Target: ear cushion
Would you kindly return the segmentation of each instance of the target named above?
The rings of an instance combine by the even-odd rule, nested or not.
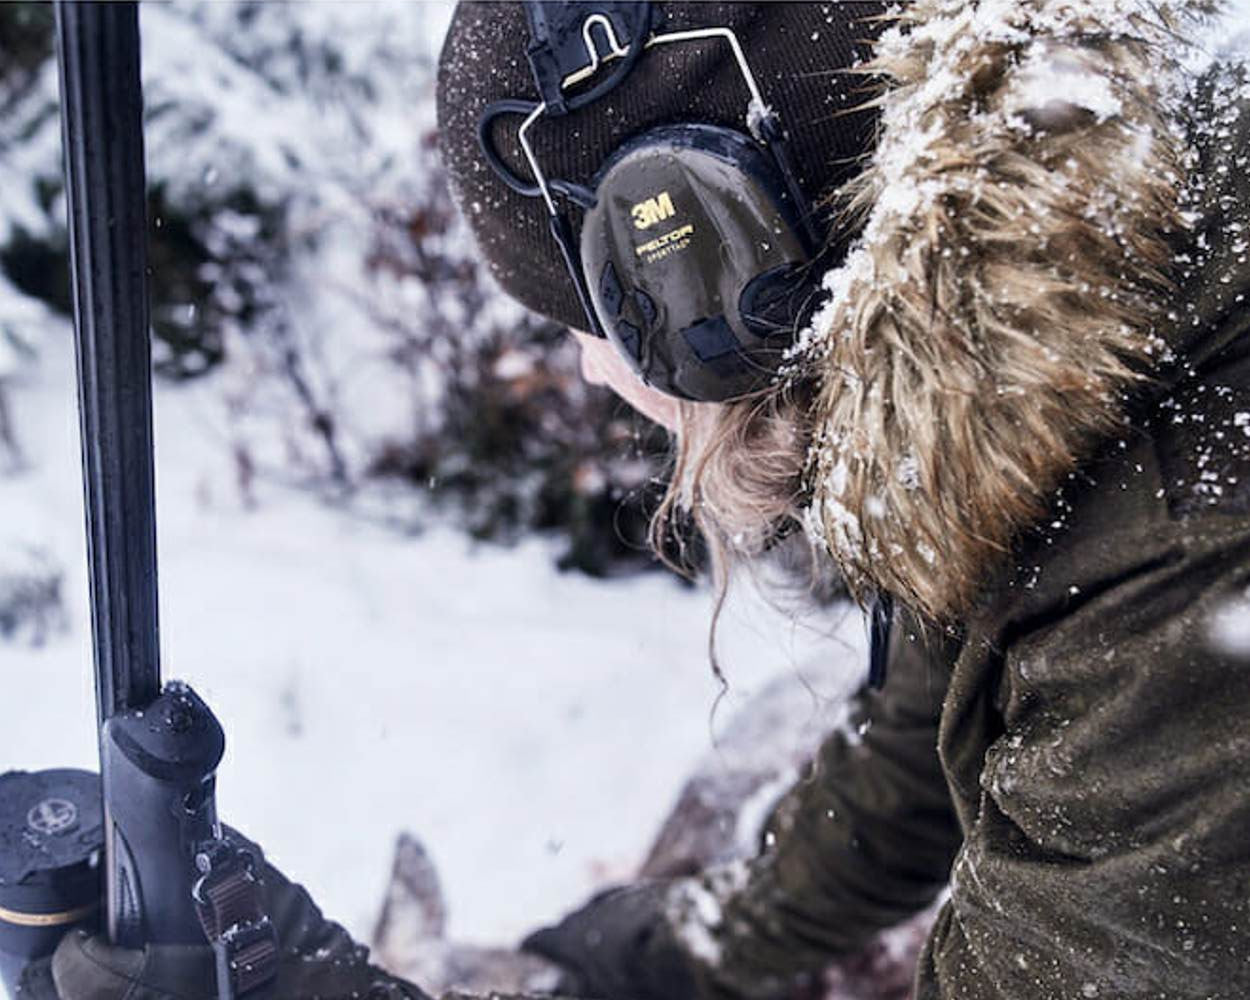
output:
[[[585,215],[581,232],[581,256],[593,306],[607,336],[648,384],[677,397],[699,401],[722,401],[742,396],[767,385],[777,370],[794,327],[778,308],[812,253],[801,235],[799,206],[794,205],[773,159],[756,143],[735,130],[707,125],[678,125],[647,132],[615,152],[596,176],[596,204]]]

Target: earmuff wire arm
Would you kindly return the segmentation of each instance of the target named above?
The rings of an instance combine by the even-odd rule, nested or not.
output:
[[[599,0],[591,4],[580,0],[526,0],[524,5],[532,41],[526,51],[541,100],[548,104],[548,115],[560,117],[596,101],[610,93],[629,75],[643,51],[643,44],[652,34],[654,10],[650,0]],[[607,38],[607,51],[622,60],[619,66],[587,91],[566,97],[567,89],[562,81],[570,74],[584,68],[587,52],[595,68],[603,62],[594,33],[596,26],[602,29]],[[629,46],[623,46],[616,35],[621,29],[630,38]]]
[[[605,64],[615,59],[624,57],[629,50],[619,44],[609,21],[601,15],[594,15],[586,19],[583,31],[588,51],[592,53],[592,63],[568,76],[562,81],[562,89],[568,89],[592,77]],[[644,46],[644,51],[659,45],[721,37],[730,42],[737,63],[747,83],[752,99],[762,107],[764,103],[757,83],[736,35],[730,28],[716,28],[692,29],[653,35]],[[606,55],[600,56],[598,49],[594,46],[590,29],[601,22],[604,26],[609,42],[609,49]]]
[[[491,133],[495,120],[506,115],[528,115],[537,105],[532,101],[506,99],[493,102],[483,111],[478,123],[478,135],[479,145],[488,164],[498,177],[512,190],[523,197],[541,198],[541,188],[514,171],[505,161],[496,146]],[[594,191],[584,186],[567,181],[553,179],[548,182],[552,193],[587,210],[594,207],[597,201]]]
[[[822,242],[822,233],[814,215],[814,211],[799,186],[797,171],[781,123],[775,114],[767,112],[760,122],[760,133],[779,168],[788,190],[798,212],[803,231],[810,243],[811,253],[817,252]]]
[[[615,59],[625,57],[631,49],[621,46],[609,19],[602,15],[591,15],[583,25],[583,37],[592,60],[586,67],[571,74],[562,81],[562,89],[568,89],[592,77],[602,66]],[[721,38],[729,43],[740,72],[750,93],[752,105],[764,111],[767,106],[735,32],[731,28],[717,27],[671,32],[652,36],[641,46],[642,52],[661,45]],[[545,101],[536,104],[518,130],[518,142],[535,179],[538,190],[552,216],[558,214],[550,183],[537,160],[528,134],[533,126],[547,114],[548,106]],[[802,197],[794,177],[788,152],[778,156],[773,152],[793,194],[800,196],[797,205],[805,221],[809,215],[806,202]],[[607,54],[601,55],[591,32],[595,26],[603,27],[609,47]],[[772,148],[776,139],[769,138],[768,145]]]
[[[624,60],[622,65],[616,68],[611,75],[587,92],[572,97],[565,103],[564,114],[589,105],[605,96],[622,83],[632,70],[637,61],[650,45],[651,16],[648,12],[645,22],[639,27],[639,34],[626,46],[621,46],[610,18],[603,14],[595,14],[586,18],[582,26],[583,43],[592,60],[589,66],[575,72],[572,76],[584,74],[583,79],[592,78],[601,66],[616,59]],[[601,57],[594,39],[593,30],[597,26],[602,27],[608,39],[608,55]],[[560,83],[561,94],[572,87],[567,76]]]
[[[559,247],[567,269],[573,281],[576,294],[588,321],[588,332],[598,337],[606,339],[607,335],[600,322],[592,302],[589,288],[585,279],[582,261],[567,214],[558,212],[549,217],[549,225],[551,233]]]
[[[528,182],[508,166],[496,147],[491,133],[495,120],[506,115],[528,115],[540,106],[540,102],[517,99],[505,99],[492,102],[484,110],[478,120],[478,137],[479,145],[489,166],[510,189],[525,197],[541,197],[541,185]]]

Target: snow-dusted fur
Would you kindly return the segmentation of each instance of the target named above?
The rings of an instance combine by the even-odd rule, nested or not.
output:
[[[861,240],[825,284],[832,293],[799,356],[821,382],[809,476],[812,530],[833,551],[853,588],[887,590],[937,619],[966,612],[1018,533],[1043,515],[1054,489],[1125,417],[1127,397],[1151,372],[1167,349],[1154,317],[1169,288],[1170,238],[1186,228],[1178,203],[1189,151],[1175,116],[1179,31],[1219,5],[1206,2],[1156,4],[1137,0],[913,0],[880,38],[870,71],[886,81],[879,138],[867,170],[855,184],[848,209],[865,222]]]

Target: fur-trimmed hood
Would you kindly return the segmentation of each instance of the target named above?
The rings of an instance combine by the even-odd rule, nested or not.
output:
[[[879,40],[870,71],[886,79],[880,135],[868,169],[855,184],[849,208],[865,223],[861,239],[826,283],[832,294],[796,357],[821,386],[809,472],[811,529],[828,545],[854,589],[888,591],[936,620],[965,614],[1019,535],[1046,513],[1057,486],[1125,420],[1130,397],[1161,368],[1173,345],[1163,306],[1172,289],[1173,246],[1188,225],[1182,199],[1193,160],[1181,125],[1183,30],[1218,6],[1211,2],[1155,3],[1144,0],[913,0]]]

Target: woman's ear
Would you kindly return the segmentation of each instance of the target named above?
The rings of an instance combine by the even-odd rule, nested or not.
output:
[[[582,375],[591,384],[606,386],[646,417],[673,432],[677,430],[680,414],[678,400],[646,385],[621,356],[611,342],[576,330],[572,331],[581,349]]]

